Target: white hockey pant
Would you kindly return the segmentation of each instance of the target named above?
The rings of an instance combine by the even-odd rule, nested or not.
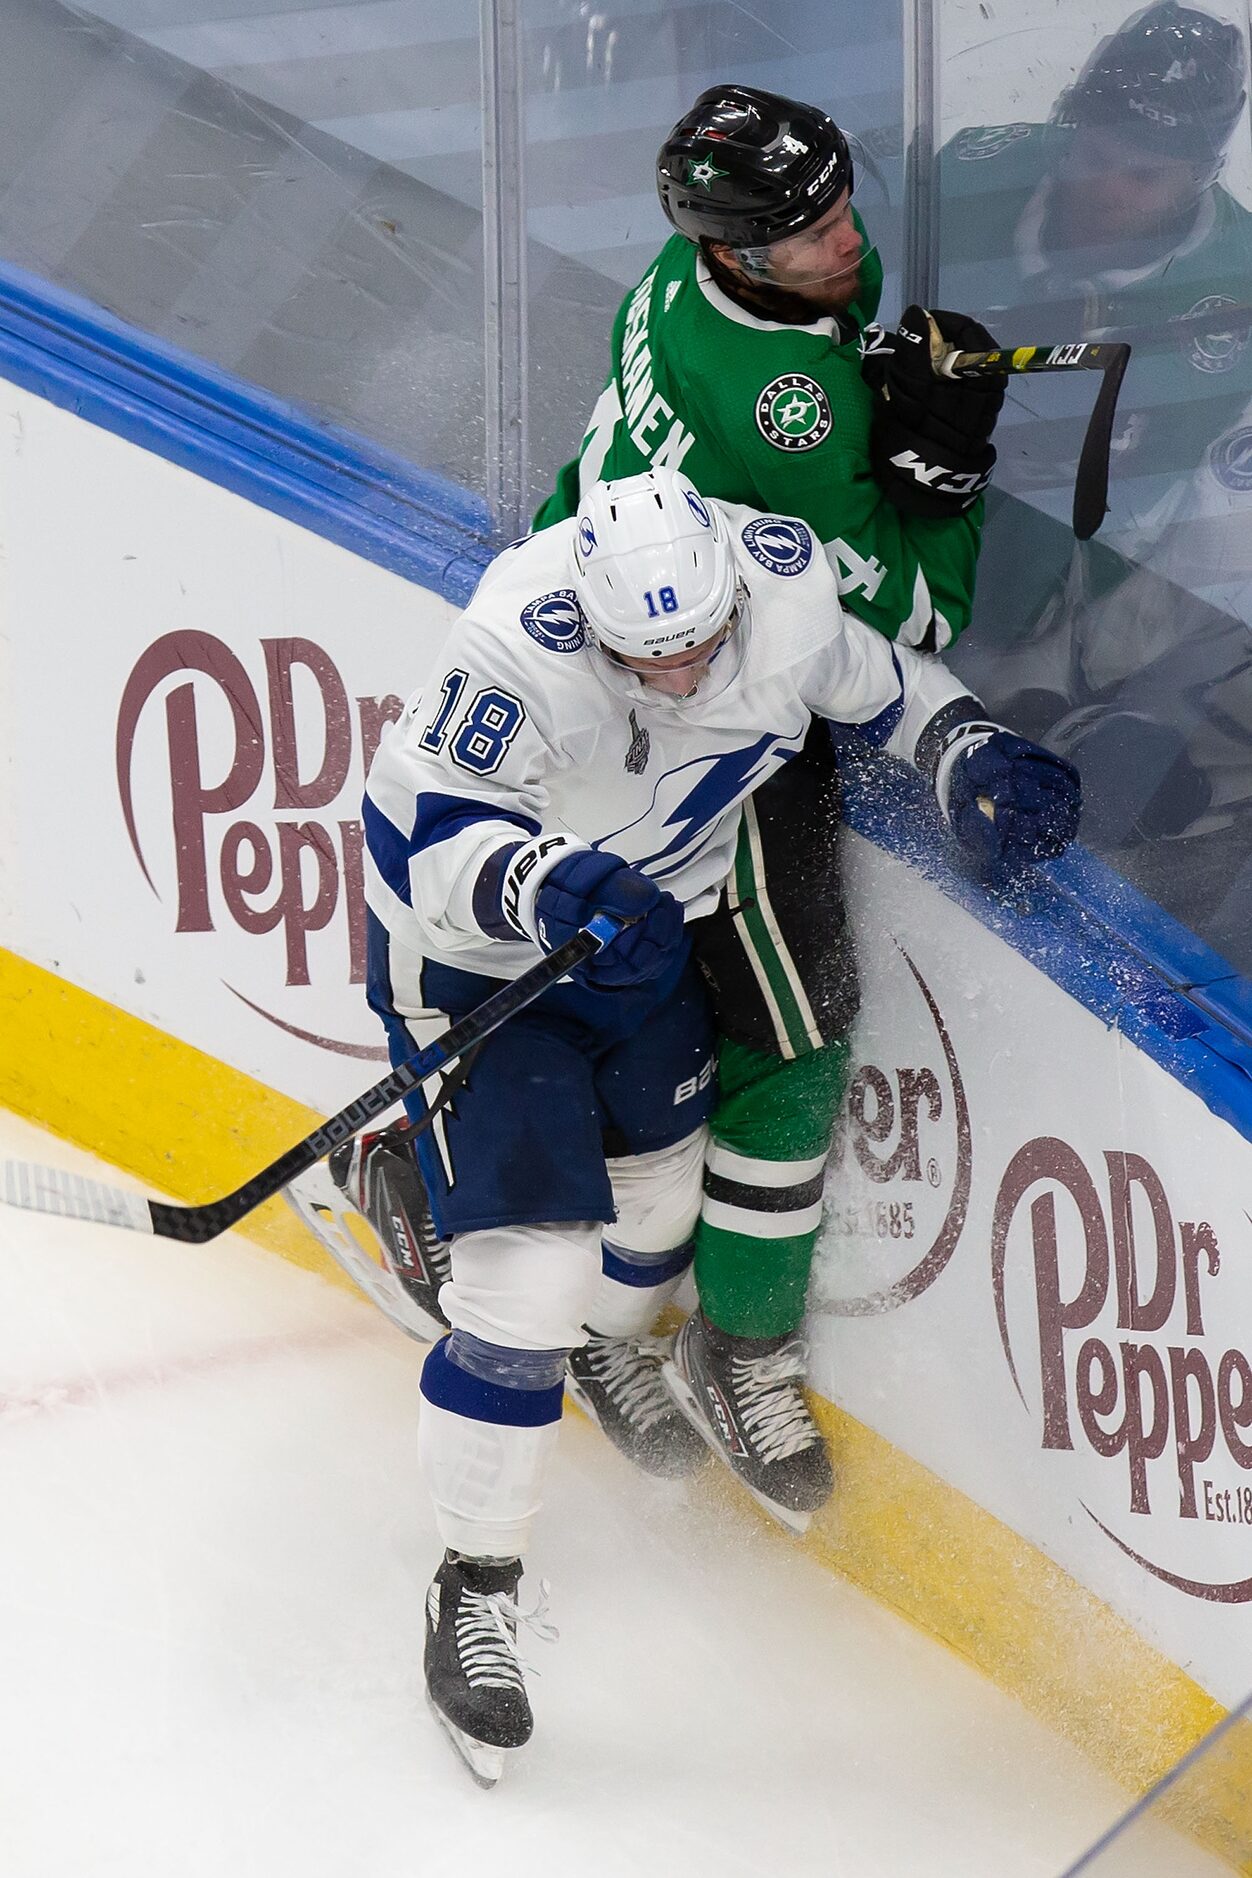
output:
[[[460,1235],[451,1243],[452,1278],[439,1295],[454,1334],[435,1348],[424,1367],[419,1452],[422,1472],[434,1502],[438,1529],[446,1546],[473,1556],[508,1558],[525,1552],[560,1421],[565,1354],[585,1340],[586,1326],[608,1335],[646,1332],[690,1265],[692,1236],[700,1208],[707,1130],[703,1127],[670,1148],[608,1161],[618,1219],[607,1229],[598,1221],[502,1227]]]

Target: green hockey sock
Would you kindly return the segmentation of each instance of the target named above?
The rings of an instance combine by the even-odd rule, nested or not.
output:
[[[823,1173],[848,1070],[849,1050],[844,1040],[790,1059],[723,1040],[720,1057],[720,1103],[712,1119],[702,1212],[695,1234],[695,1280],[702,1309],[714,1324],[731,1335],[758,1337],[782,1335],[794,1328],[803,1316],[810,1267],[820,1221]]]

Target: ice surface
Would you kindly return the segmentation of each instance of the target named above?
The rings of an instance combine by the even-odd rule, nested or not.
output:
[[[0,1208],[0,1867],[8,1878],[407,1878],[417,1874],[555,1878],[674,1872],[692,1878],[794,1877],[1053,1878],[1120,1813],[1126,1797],[955,1657],[828,1574],[708,1491],[641,1480],[580,1420],[567,1424],[533,1566],[550,1581],[560,1644],[534,1647],[536,1739],[491,1794],[476,1789],[427,1714],[419,1688],[422,1594],[440,1552],[416,1469],[419,1350],[371,1307],[236,1238],[198,1249]],[[1162,1829],[1134,1851],[1136,1878],[1195,1878],[1225,1869]],[[1,1114],[0,1152],[116,1180],[112,1170]]]

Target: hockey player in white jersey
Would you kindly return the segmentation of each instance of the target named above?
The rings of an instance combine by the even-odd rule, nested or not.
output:
[[[928,775],[958,840],[1014,864],[1060,852],[1077,827],[1079,784],[1071,767],[993,724],[942,665],[889,642],[840,610],[835,578],[805,523],[703,498],[681,473],[658,469],[591,490],[574,519],[512,546],[493,563],[447,641],[439,671],[384,735],[370,774],[365,808],[371,1002],[386,1024],[396,1060],[564,941],[600,908],[630,922],[615,942],[488,1040],[453,1093],[417,1138],[435,1228],[451,1245],[451,1277],[438,1298],[452,1331],[425,1359],[420,1457],[447,1552],[427,1598],[426,1680],[432,1707],[481,1780],[532,1731],[516,1631],[543,1619],[518,1605],[520,1574],[561,1409],[567,1357],[593,1334],[626,1347],[647,1333],[690,1261],[715,1073],[710,993],[696,960],[722,915],[742,806],[755,788],[799,752],[815,719],[826,719],[906,758]],[[764,1498],[803,1500],[814,1446],[796,1350],[727,1349],[696,1317],[679,1342],[675,1379],[695,1428],[686,1439],[753,1444]],[[635,1375],[637,1406],[684,1430],[663,1393],[652,1351]]]

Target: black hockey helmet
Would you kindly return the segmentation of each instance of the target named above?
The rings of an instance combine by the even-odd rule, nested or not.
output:
[[[853,165],[847,139],[827,114],[816,107],[752,87],[724,84],[707,89],[672,131],[657,156],[657,185],[663,211],[674,228],[694,242],[706,237],[738,249],[762,248],[803,230],[824,215],[841,193],[853,186]]]
[[[1245,49],[1239,27],[1172,0],[1160,0],[1127,20],[1112,36],[1103,40],[1057,108],[1057,121],[1065,125],[1112,128],[1138,147],[1157,155],[1198,163],[1219,162],[1245,104]]]

